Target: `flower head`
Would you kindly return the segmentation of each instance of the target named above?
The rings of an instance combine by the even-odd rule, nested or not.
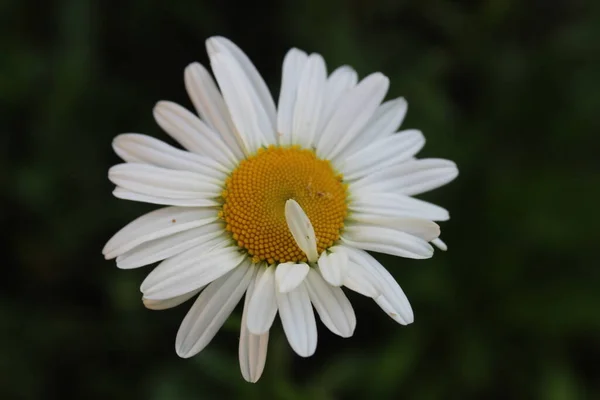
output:
[[[324,325],[341,337],[352,337],[357,319],[342,287],[372,298],[391,318],[404,325],[413,322],[413,313],[405,294],[391,275],[367,250],[410,258],[429,258],[434,253],[430,242],[445,250],[436,222],[450,218],[446,209],[411,197],[446,184],[457,176],[456,164],[448,160],[414,158],[426,141],[419,130],[398,131],[408,106],[403,98],[382,102],[388,90],[388,78],[377,72],[358,82],[356,71],[344,65],[328,75],[322,56],[293,49],[284,58],[282,83],[277,107],[263,80],[246,55],[229,40],[217,36],[206,41],[215,80],[201,64],[193,63],[185,69],[185,85],[199,117],[175,103],[160,101],[153,111],[158,124],[186,150],[179,149],[144,134],[117,135],[112,146],[125,163],[110,168],[109,178],[116,186],[115,197],[167,206],[137,218],[111,238],[102,252],[107,259],[116,258],[118,268],[129,269],[160,262],[142,283],[143,302],[149,309],[167,309],[197,297],[176,335],[176,354],[188,358],[200,352],[212,339],[245,293],[239,349],[242,376],[253,383],[260,378],[265,364],[269,330],[278,312],[288,341],[296,353],[307,358],[314,353],[318,338],[313,306]]]

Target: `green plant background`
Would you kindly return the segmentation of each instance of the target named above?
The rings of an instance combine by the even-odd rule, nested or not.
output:
[[[52,0],[45,2],[6,0],[0,2],[0,168],[3,259],[0,298],[0,398],[5,399],[351,399],[600,399],[600,271],[598,259],[598,226],[600,95],[600,2],[567,0],[411,1],[392,0],[231,2],[134,0]],[[112,198],[106,170],[119,161],[110,148],[112,137],[121,132],[140,132],[167,139],[153,121],[151,110],[157,100],[168,99],[190,106],[183,85],[183,68],[192,61],[207,63],[203,40],[218,33],[236,41],[253,59],[275,94],[278,90],[282,57],[291,46],[323,54],[330,68],[349,63],[363,75],[380,70],[391,78],[390,97],[405,96],[410,104],[405,127],[422,129],[429,142],[421,155],[454,159],[462,172],[455,182],[422,197],[449,208],[452,218],[441,226],[450,250],[420,261],[380,257],[408,294],[416,314],[415,324],[399,327],[370,300],[352,295],[359,323],[353,339],[340,339],[320,326],[317,355],[304,360],[294,355],[277,324],[273,330],[265,373],[257,385],[242,380],[237,361],[239,310],[233,315],[207,349],[190,360],[179,359],[174,352],[174,337],[189,304],[163,312],[145,310],[140,301],[139,285],[149,269],[121,271],[100,256],[103,243],[120,227],[153,207]]]

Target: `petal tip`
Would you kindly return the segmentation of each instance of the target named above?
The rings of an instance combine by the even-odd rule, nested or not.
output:
[[[201,64],[198,62],[194,61],[194,62],[189,63],[186,67],[184,71],[185,73],[189,73],[193,72],[193,70],[200,68],[201,68]]]
[[[223,49],[223,45],[225,45],[229,42],[231,42],[229,40],[222,36],[212,36],[207,39],[205,43],[208,54],[211,56],[218,53]]]
[[[191,353],[188,349],[187,351],[183,349],[181,345],[177,345],[176,343],[175,351],[176,349],[176,354],[181,358],[186,359],[191,357],[194,355],[195,355],[192,351]]]

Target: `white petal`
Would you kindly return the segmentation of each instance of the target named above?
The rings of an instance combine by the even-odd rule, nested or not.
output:
[[[292,291],[287,293],[276,293],[278,307],[283,328],[289,343],[293,350],[299,355],[303,357],[308,357],[315,353],[317,342],[317,334],[316,323],[309,296],[304,283]]]
[[[165,207],[151,212],[139,217],[127,225],[114,235],[106,244],[102,251],[106,259],[111,259],[126,252],[143,243],[180,232],[212,223],[218,219],[217,210],[208,208],[202,209],[195,208]]]
[[[379,106],[363,130],[358,136],[356,140],[340,155],[340,160],[348,156],[361,149],[366,145],[378,141],[391,135],[399,128],[406,114],[407,108],[407,104],[404,98],[398,98],[384,103]]]
[[[212,53],[211,58],[211,65],[235,126],[239,141],[246,156],[252,155],[261,147],[270,144],[265,135],[274,130],[273,126],[269,126],[266,114],[260,103],[257,103],[253,97],[253,90],[242,70],[232,57],[223,53]]]
[[[373,193],[372,192],[356,190],[349,204],[349,210],[353,213],[358,213],[375,214],[385,216],[410,216],[428,219],[435,221],[444,221],[449,219],[449,214],[447,210],[431,203],[404,195],[392,193],[377,192]]]
[[[114,139],[113,143],[113,147],[116,153],[126,162],[148,164],[169,169],[188,171],[199,173],[218,181],[224,181],[230,171],[222,165],[210,158],[193,153],[181,150],[171,146],[166,143],[146,135],[136,134],[121,134]]]
[[[223,140],[220,135],[215,132],[203,122],[195,115],[186,109],[175,103],[166,101],[159,101],[153,111],[155,119],[162,129],[176,140],[184,147],[192,152],[212,158],[219,162],[230,169],[234,168],[239,160]]]
[[[195,247],[203,245],[207,243],[212,243],[215,239],[219,242],[226,238],[225,234],[225,227],[219,223],[212,223],[203,226],[156,239],[144,243],[118,256],[116,260],[118,267],[122,269],[129,269],[136,268],[166,259]]]
[[[306,284],[311,301],[320,317],[321,321],[334,333],[345,338],[352,336],[356,325],[356,319],[354,311],[351,304],[343,292],[340,288],[331,286],[325,282],[321,276],[312,268],[308,275]]]
[[[315,231],[310,220],[301,207],[295,200],[290,199],[286,201],[285,208],[285,216],[288,227],[298,246],[306,255],[309,262],[317,262],[318,256]]]
[[[350,66],[342,66],[333,71],[327,80],[325,87],[324,94],[323,107],[319,121],[319,125],[317,132],[320,134],[328,123],[333,113],[337,108],[341,99],[346,95],[348,91],[356,85],[358,77],[356,72]]]
[[[310,267],[305,263],[297,263],[289,262],[280,264],[276,267],[275,274],[276,282],[278,291],[284,293],[293,290],[299,286],[304,280],[309,271]]]
[[[208,285],[195,302],[184,319],[177,334],[175,347],[178,355],[183,358],[188,358],[198,353],[208,345],[236,306],[246,290],[256,271],[248,261],[233,271]]]
[[[116,165],[110,168],[108,176],[111,182],[125,189],[146,195],[177,199],[208,199],[220,196],[223,189],[215,180],[194,172],[170,170],[146,164],[125,163]]]
[[[401,314],[398,313],[394,307],[386,297],[382,295],[375,299],[375,301],[385,313],[398,323],[402,325],[407,325],[413,322],[412,319],[409,323],[403,318]]]
[[[312,148],[315,138],[323,101],[326,78],[326,67],[323,58],[318,54],[311,54],[300,76],[296,97],[293,120],[292,144],[298,144],[305,148]]]
[[[363,192],[386,191],[393,191],[396,193],[407,195],[416,195],[436,188],[442,186],[451,181],[458,175],[458,170],[454,162],[448,160],[438,159],[420,159],[406,162],[399,165],[394,165],[383,170],[365,177],[357,181],[352,184],[353,190],[359,190]]]
[[[438,237],[440,233],[440,228],[436,223],[426,219],[410,217],[384,216],[375,214],[357,213],[353,213],[349,219],[350,221],[346,227],[346,231],[350,230],[352,232],[359,231],[371,227],[380,227],[389,228],[397,231],[404,232],[422,239],[429,242]]]
[[[352,142],[355,137],[359,134],[383,99],[387,91],[389,84],[388,78],[379,73],[374,73],[365,78],[342,99],[338,107],[333,113],[331,118],[325,127],[319,139],[317,147],[317,154],[320,158],[327,159],[333,159]]]
[[[248,305],[248,314],[247,327],[251,333],[258,335],[268,332],[272,324],[277,313],[276,291],[275,282],[275,266],[271,266],[267,267],[263,266],[264,272],[257,277],[256,285]]]
[[[222,96],[209,72],[200,63],[191,63],[185,70],[184,76],[186,89],[192,101],[197,112],[208,125],[216,132],[218,132],[228,146],[237,158],[241,160],[243,157],[243,153],[237,139],[234,126]]]
[[[239,252],[237,246],[219,247],[214,249],[194,248],[164,261],[151,272],[142,283],[141,290],[145,297],[154,300],[159,300],[174,297],[196,289],[219,278],[239,265],[247,257]]]
[[[178,206],[185,207],[213,207],[222,205],[215,199],[198,198],[184,199],[176,199],[169,197],[156,196],[139,193],[119,187],[117,187],[113,192],[114,196],[121,199],[141,202],[160,205]]]
[[[355,180],[372,174],[379,171],[388,166],[402,163],[409,160],[421,150],[425,143],[425,139],[421,132],[417,130],[407,130],[378,140],[367,143],[342,161],[343,165],[338,168],[344,173],[344,180],[349,181]]]
[[[276,126],[276,110],[274,101],[266,84],[254,65],[243,51],[230,40],[223,37],[211,37],[206,42],[207,50],[210,56],[215,52],[222,52],[231,55],[236,61],[245,74],[246,78],[253,87],[256,99],[260,104],[261,108],[265,110],[272,127]],[[270,142],[275,144],[275,141]]]
[[[335,252],[335,246],[329,249],[332,253],[323,252],[319,258],[318,262],[319,270],[326,282],[333,286],[342,286],[345,277],[348,260],[347,254],[343,252]]]
[[[277,131],[279,136],[278,143],[283,146],[292,144],[292,136],[294,112],[297,92],[301,74],[308,59],[306,53],[300,50],[293,48],[286,55],[283,63],[282,80],[278,105],[277,118]]]
[[[396,132],[401,125],[406,115],[407,109],[407,101],[402,97],[382,103],[375,112],[370,122],[362,133],[368,141],[384,138]]]
[[[364,266],[353,262],[348,262],[346,275],[344,279],[344,286],[345,286],[354,291],[368,297],[375,298],[381,295],[382,289],[376,276],[374,276],[371,270],[364,268]]]
[[[254,383],[258,381],[261,376],[264,369],[268,346],[269,332],[259,335],[255,335],[250,332],[247,327],[247,323],[249,311],[249,303],[250,299],[253,295],[256,283],[260,276],[267,268],[260,266],[255,267],[259,271],[253,280],[252,279],[246,293],[240,331],[240,336],[239,351],[238,351],[240,367],[242,375],[246,381]]]
[[[348,252],[351,261],[364,267],[370,269],[370,271],[378,276],[379,284],[382,289],[382,295],[374,299],[388,315],[401,324],[405,325],[413,322],[414,318],[413,312],[409,302],[406,296],[392,275],[372,256],[365,251],[343,246],[344,251]]]
[[[342,238],[342,242],[350,246],[366,250],[384,253],[401,257],[418,259],[429,258],[433,255],[433,249],[427,241],[409,234],[387,228],[369,226],[358,229],[347,228]]]
[[[142,300],[145,307],[152,310],[163,310],[175,307],[181,304],[190,299],[199,293],[204,287],[198,289],[191,292],[180,295],[172,298],[161,300],[151,300],[143,297]]]
[[[449,248],[447,246],[441,239],[437,238],[433,240],[430,242],[441,250],[444,251],[445,251]]]

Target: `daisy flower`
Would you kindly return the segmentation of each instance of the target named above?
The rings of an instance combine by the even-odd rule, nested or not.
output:
[[[133,133],[118,135],[113,142],[114,151],[126,162],[110,168],[109,179],[117,186],[113,193],[118,198],[167,206],[137,218],[112,237],[102,251],[107,260],[115,258],[118,268],[129,269],[160,262],[140,285],[145,307],[158,310],[170,308],[196,297],[176,336],[176,353],[183,358],[191,357],[206,347],[245,294],[239,346],[239,362],[244,379],[256,383],[265,367],[269,331],[278,313],[290,347],[300,356],[310,357],[317,347],[317,327],[313,307],[324,326],[341,337],[352,337],[357,319],[342,287],[372,298],[393,319],[403,325],[413,322],[413,312],[404,292],[385,268],[368,251],[416,259],[430,258],[434,252],[430,242],[445,250],[436,222],[449,219],[446,209],[411,197],[446,184],[459,174],[454,163],[447,160],[414,158],[426,141],[419,130],[397,131],[407,111],[407,103],[402,97],[382,103],[389,86],[388,77],[376,72],[358,81],[356,71],[345,65],[328,74],[323,57],[292,48],[284,58],[281,88],[277,106],[262,78],[247,56],[228,39],[213,36],[205,42],[215,80],[201,64],[194,63],[185,68],[185,87],[199,116],[174,103],[161,100],[154,109],[154,116],[159,126],[185,149],[179,149],[146,135]]]

